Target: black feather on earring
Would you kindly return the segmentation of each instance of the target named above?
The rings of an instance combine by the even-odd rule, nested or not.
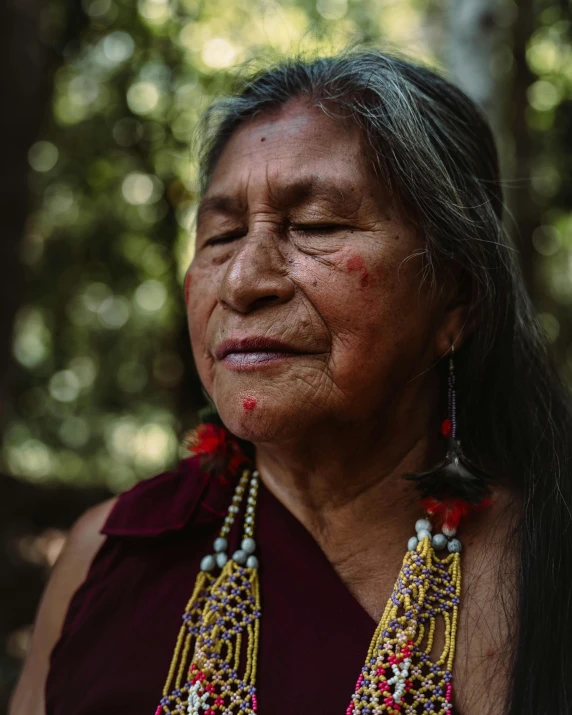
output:
[[[441,434],[448,439],[448,449],[444,460],[429,470],[418,474],[406,474],[403,478],[416,482],[416,487],[420,492],[426,509],[430,514],[442,517],[455,529],[460,518],[475,509],[479,509],[490,504],[492,477],[468,459],[464,454],[457,436],[455,373],[453,359],[454,349],[451,345],[448,379],[448,416],[441,425]]]
[[[461,499],[475,505],[479,504],[490,495],[490,487],[491,477],[481,469],[471,462],[463,453],[459,441],[450,436],[448,449],[445,459],[440,463],[428,471],[416,474],[406,474],[405,478],[416,482],[416,486],[423,498],[431,497],[440,501],[451,498]]]

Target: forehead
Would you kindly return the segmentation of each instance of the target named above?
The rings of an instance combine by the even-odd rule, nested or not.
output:
[[[202,210],[212,208],[216,203],[215,198],[225,196],[246,204],[252,195],[264,192],[276,203],[295,203],[313,197],[338,201],[371,186],[375,178],[366,160],[358,127],[351,120],[327,116],[322,109],[297,102],[287,105],[279,111],[266,113],[240,126],[227,143],[215,167],[212,178],[201,205]]]

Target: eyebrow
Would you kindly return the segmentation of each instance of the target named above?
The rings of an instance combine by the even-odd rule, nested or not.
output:
[[[289,208],[293,208],[310,200],[316,198],[329,201],[339,207],[351,197],[353,203],[358,204],[358,198],[351,195],[351,185],[337,182],[333,183],[316,175],[272,188],[271,193],[272,199],[277,203]],[[204,197],[199,205],[197,213],[197,225],[209,213],[220,214],[230,216],[245,212],[245,202],[234,196],[221,194]]]
[[[245,207],[243,202],[236,198],[228,195],[215,195],[203,198],[199,204],[197,212],[197,225],[206,214],[211,213],[227,215],[235,215],[243,212]]]

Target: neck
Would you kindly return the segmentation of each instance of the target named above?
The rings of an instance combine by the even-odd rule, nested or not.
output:
[[[412,534],[415,520],[422,515],[417,491],[411,482],[403,479],[404,474],[422,471],[437,461],[444,446],[435,434],[436,416],[427,414],[412,421],[391,419],[394,427],[377,419],[353,427],[346,424],[333,428],[308,430],[312,437],[281,444],[257,444],[256,461],[262,480],[269,489],[314,536],[323,547],[341,542],[356,544],[360,537],[366,539],[375,534],[390,533],[397,539],[403,533]]]

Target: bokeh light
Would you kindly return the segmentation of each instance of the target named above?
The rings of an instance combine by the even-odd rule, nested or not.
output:
[[[194,254],[194,224],[198,199],[194,138],[198,119],[214,97],[231,84],[239,63],[287,51],[329,51],[361,37],[406,52],[431,64],[446,66],[446,25],[443,7],[414,0],[302,0],[196,3],[192,0],[139,0],[131,5],[108,0],[82,0],[83,32],[62,42],[62,60],[54,75],[50,122],[28,151],[32,208],[26,224],[21,257],[30,272],[28,297],[17,315],[12,349],[23,374],[2,453],[6,471],[24,479],[82,484],[101,483],[116,491],[169,464],[178,454],[173,447],[194,417],[195,404],[185,403],[193,369],[186,334],[182,281]],[[543,323],[555,347],[569,334],[561,311],[571,305],[572,218],[569,208],[548,209],[566,190],[570,166],[547,145],[531,162],[530,189],[539,219],[528,239],[535,257],[538,283],[544,288]],[[528,128],[540,139],[558,125],[572,97],[572,52],[569,41],[570,26],[557,7],[540,8],[526,50],[527,71],[531,74],[524,111]],[[506,2],[497,19],[503,37],[488,57],[488,72],[501,87],[519,70],[509,35],[518,15],[516,3]],[[508,167],[516,165],[509,132],[500,143]],[[66,27],[64,3],[56,26]]]

